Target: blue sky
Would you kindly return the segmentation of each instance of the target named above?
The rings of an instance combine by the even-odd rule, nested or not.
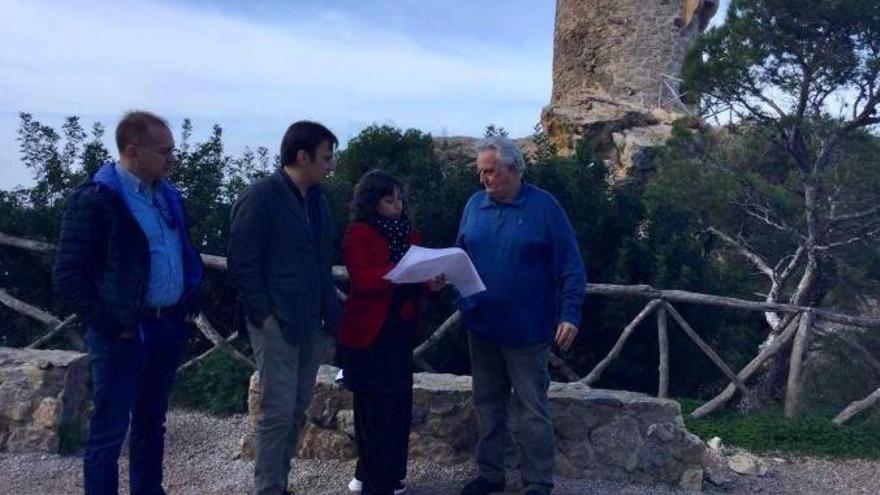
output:
[[[287,124],[302,118],[319,119],[346,141],[372,122],[420,129],[438,135],[479,135],[490,122],[505,127],[516,137],[530,133],[550,95],[555,0],[443,0],[261,0],[246,2],[210,0],[81,0],[74,2],[35,0],[0,0],[0,190],[31,183],[30,173],[19,164],[16,137],[19,110],[31,113],[42,122],[57,126],[66,115],[79,115],[87,127],[99,120],[108,128],[107,145],[114,151],[109,135],[124,110],[144,108],[165,116],[176,128],[184,117],[192,118],[198,139],[205,136],[214,122],[222,125],[229,153],[238,154],[247,146],[275,149]]]

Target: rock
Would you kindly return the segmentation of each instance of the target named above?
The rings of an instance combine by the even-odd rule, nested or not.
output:
[[[703,459],[704,479],[714,486],[723,488],[732,484],[733,480],[732,473],[728,465],[728,461],[718,449],[709,448],[705,450]]]
[[[767,473],[767,467],[761,460],[750,454],[743,452],[735,454],[728,459],[728,464],[731,470],[741,475],[754,476],[759,476],[764,477]]]
[[[638,464],[641,449],[644,445],[637,420],[624,417],[619,420],[607,425],[595,429],[590,436],[590,442],[596,451],[598,459],[612,465],[624,468],[627,471],[633,471]]]
[[[702,490],[703,479],[704,473],[702,468],[696,467],[691,467],[686,469],[679,482],[679,486],[687,490],[698,492]]]
[[[332,452],[332,458],[342,460],[349,460],[357,458],[357,450],[352,438],[346,434],[337,430],[324,429],[312,423],[308,423],[302,432],[298,449],[297,457],[302,458],[327,458],[327,454]]]
[[[703,480],[703,443],[685,429],[678,402],[630,392],[592,389],[580,383],[551,383],[549,394],[556,434],[557,474],[572,478],[592,477],[643,483],[663,483],[698,491]],[[412,433],[410,439],[410,458],[429,459],[436,464],[457,464],[471,460],[478,434],[472,399],[470,376],[420,373],[414,376]],[[337,369],[323,365],[319,372],[313,401],[306,414],[307,420],[298,451],[298,456],[327,459],[350,459],[356,455],[354,440],[351,394],[332,382]],[[242,442],[242,459],[253,458],[250,434]],[[256,416],[255,401],[249,400],[251,417]],[[252,382],[251,394],[258,393],[259,385]],[[506,461],[515,466],[516,460],[510,456]]]
[[[660,124],[643,127],[632,128],[616,134],[622,137],[615,141],[619,159],[615,172],[619,177],[632,175],[634,173],[642,173],[654,170],[655,162],[656,148],[665,144],[671,136],[671,126],[667,124]]]
[[[247,460],[253,460],[255,457],[255,437],[252,431],[247,431],[241,440],[240,443],[239,453],[233,457],[236,459]]]
[[[558,0],[557,5],[554,45],[552,102],[575,100],[586,91],[602,90],[617,98],[647,104],[663,102],[663,80],[677,90],[678,82],[673,79],[661,79],[662,75],[679,76],[688,48],[715,12],[706,0],[682,0],[646,2],[639,0]],[[693,22],[695,15],[701,22]]]
[[[689,48],[717,10],[717,2],[706,0],[670,0],[659,2],[646,2],[639,0],[558,0],[554,40],[553,86],[550,104],[543,109],[541,119],[543,130],[562,156],[573,155],[581,139],[588,139],[597,155],[608,163],[614,182],[651,172],[655,167],[656,148],[663,145],[671,135],[672,123],[677,119],[691,115],[693,110],[682,102],[679,93],[679,75]]]
[[[676,425],[667,422],[665,423],[656,423],[649,426],[647,432],[648,437],[655,437],[664,442],[670,442],[675,438],[676,432]]]
[[[720,438],[716,436],[711,439],[707,442],[707,445],[710,449],[715,450],[720,450],[722,446],[721,440]]]
[[[355,435],[354,417],[353,410],[345,409],[338,412],[336,416],[336,423],[339,429],[353,439]]]
[[[40,429],[52,429],[61,423],[61,403],[55,397],[45,397],[40,403],[33,415],[33,427]]]
[[[62,449],[73,449],[76,445],[62,445],[62,440],[74,441],[84,438],[87,419],[88,356],[80,353],[54,350],[17,349],[0,347],[0,452],[38,452],[57,453]]]

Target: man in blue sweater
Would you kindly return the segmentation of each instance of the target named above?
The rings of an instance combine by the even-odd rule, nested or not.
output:
[[[165,423],[169,393],[190,333],[189,319],[198,312],[198,297],[203,275],[202,262],[191,241],[182,196],[166,179],[175,167],[174,141],[166,121],[146,111],[127,112],[115,131],[120,160],[107,162],[70,196],[62,225],[53,276],[57,300],[82,317],[87,329],[94,406],[84,455],[84,490],[87,495],[118,494],[118,459],[125,437],[129,435],[129,486],[132,495],[164,495],[162,480]]]
[[[512,389],[515,393],[522,481],[525,495],[548,495],[552,490],[555,452],[553,423],[549,413],[548,396],[549,379],[548,362],[551,346],[554,342],[563,350],[569,349],[577,335],[586,281],[585,271],[572,227],[563,209],[548,192],[523,181],[525,165],[522,153],[512,141],[504,137],[490,137],[477,144],[477,168],[485,190],[474,194],[467,203],[462,217],[457,244],[468,253],[486,286],[486,291],[457,301],[469,330],[474,400],[479,430],[479,438],[476,455],[480,475],[462,488],[461,495],[481,495],[503,491],[505,484],[504,456],[508,404]]]

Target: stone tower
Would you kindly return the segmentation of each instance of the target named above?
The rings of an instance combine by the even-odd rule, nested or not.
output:
[[[688,111],[678,98],[678,78],[687,52],[697,35],[704,30],[717,10],[719,0],[557,0],[555,28],[552,97],[542,116],[543,127],[563,154],[573,152],[579,138],[585,134],[593,141],[606,142],[606,159],[619,169],[638,165],[626,150],[627,140],[634,146],[664,140],[671,122]]]
[[[664,75],[678,78],[687,51],[695,38],[718,9],[717,0],[557,0],[554,47],[552,104],[579,100],[585,94],[603,94],[615,99],[627,100],[648,107],[670,105],[664,101],[657,105],[659,89]]]

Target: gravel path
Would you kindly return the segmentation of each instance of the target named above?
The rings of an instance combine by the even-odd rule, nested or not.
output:
[[[191,412],[177,410],[170,413],[166,440],[169,447],[166,456],[166,489],[169,494],[249,494],[252,477],[252,463],[233,459],[246,421],[243,416],[222,419]],[[717,493],[742,494],[854,494],[877,495],[880,491],[880,461],[851,460],[847,461],[830,461],[818,459],[766,459],[771,471],[763,478],[738,477],[732,487]],[[73,456],[0,454],[0,495],[42,495],[82,493],[81,457]],[[335,495],[348,493],[346,486],[354,467],[353,462],[298,460],[295,465],[295,476],[292,488],[300,495]],[[429,462],[417,461],[410,464],[409,495],[433,495],[456,494],[459,486],[475,474],[471,464],[447,467],[433,465]],[[670,488],[626,485],[597,481],[557,479],[556,495],[618,494],[623,495],[664,495],[684,493]],[[127,486],[127,461],[121,460],[121,486]],[[506,494],[518,493],[512,483]],[[716,493],[716,489],[707,486],[705,493]]]

